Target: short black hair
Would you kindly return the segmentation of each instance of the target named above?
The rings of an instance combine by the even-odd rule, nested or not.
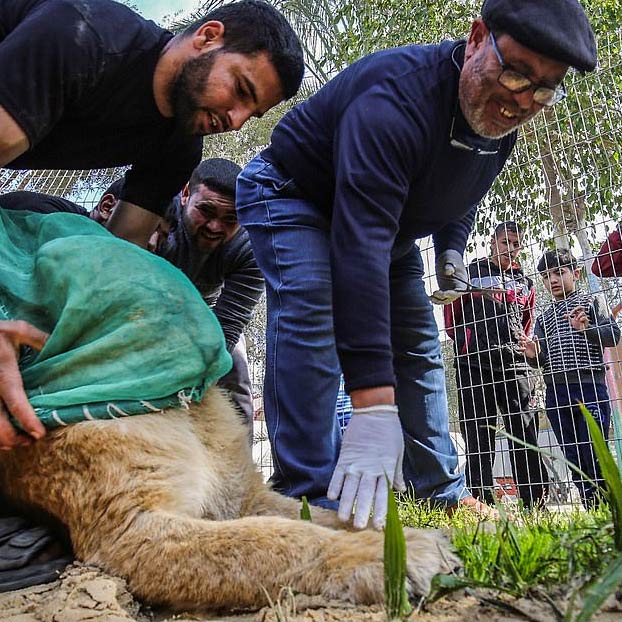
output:
[[[516,233],[519,237],[523,235],[523,229],[517,222],[513,221],[505,221],[497,224],[494,230],[493,234],[496,238],[500,234],[509,231]]]
[[[240,1],[220,6],[211,10],[203,17],[193,22],[182,32],[182,36],[190,36],[203,24],[208,21],[220,21],[224,26],[224,44],[221,51],[248,55],[253,55],[263,52],[267,54],[279,77],[284,98],[289,99],[297,93],[304,75],[304,59],[301,43],[293,28],[282,14],[272,6],[263,0],[240,0]]]
[[[545,252],[539,261],[537,267],[538,272],[541,274],[549,270],[558,268],[567,267],[573,271],[577,269],[578,265],[577,260],[568,249],[556,249],[558,250]]]
[[[237,175],[241,172],[241,167],[234,162],[230,160],[222,158],[210,158],[202,161],[192,172],[189,182],[189,189],[191,194],[199,184],[201,184],[231,197],[235,197]]]
[[[125,180],[124,177],[120,177],[109,185],[107,189],[101,194],[100,201],[102,197],[108,194],[112,194],[115,198],[119,199],[123,189]]]

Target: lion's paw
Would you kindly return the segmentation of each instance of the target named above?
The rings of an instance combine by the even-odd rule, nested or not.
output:
[[[331,544],[330,548],[320,560],[315,573],[308,574],[306,579],[311,579],[312,575],[322,578],[319,592],[326,598],[342,600],[360,604],[382,603],[384,599],[384,571],[383,560],[384,534],[370,530],[353,533],[340,533]],[[459,568],[459,561],[451,551],[448,539],[441,531],[405,529],[405,535],[407,546],[407,588],[410,598],[428,595],[433,576],[439,573],[449,573]]]

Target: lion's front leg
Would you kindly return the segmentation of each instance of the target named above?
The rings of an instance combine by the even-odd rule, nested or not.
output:
[[[262,483],[249,490],[241,508],[241,516],[279,516],[299,521],[302,502],[298,499],[287,497],[272,490]],[[310,506],[311,520],[314,524],[333,529],[348,530],[353,530],[351,522],[346,523],[338,519],[337,512],[316,506]]]
[[[98,550],[79,552],[80,557],[126,578],[131,590],[141,599],[178,608],[200,607],[217,608],[261,607],[267,603],[266,594],[275,599],[283,585],[300,592],[366,604],[383,601],[383,533],[368,531],[354,533],[331,530],[311,523],[271,517],[250,517],[227,521],[205,521],[162,512],[143,512],[121,531],[109,534]],[[438,571],[447,571],[454,561],[436,532],[416,532],[410,529],[407,537],[409,549],[409,585],[412,593],[427,593],[431,577]]]
[[[383,555],[384,533],[370,530],[341,533],[329,550],[324,551],[312,572],[301,577],[302,591],[307,592],[313,585],[322,584],[321,594],[328,599],[335,599],[364,604],[381,603],[384,599],[384,576]],[[407,590],[410,598],[427,595],[430,589],[432,577],[440,573],[449,573],[459,568],[459,561],[452,553],[447,539],[438,530],[418,530],[406,528],[405,533],[407,548]]]

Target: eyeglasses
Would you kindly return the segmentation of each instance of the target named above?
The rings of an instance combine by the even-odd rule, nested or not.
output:
[[[524,75],[512,69],[511,66],[506,64],[498,49],[495,38],[492,31],[490,31],[490,38],[492,46],[502,70],[497,79],[500,84],[511,92],[516,93],[521,93],[533,88],[533,100],[537,103],[546,107],[550,107],[560,102],[567,95],[563,82],[554,88],[536,85]]]

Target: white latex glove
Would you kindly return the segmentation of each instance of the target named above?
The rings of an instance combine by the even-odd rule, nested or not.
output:
[[[466,268],[463,261],[462,255],[453,249],[449,249],[440,253],[436,258],[435,264],[436,270],[436,276],[439,288],[430,297],[431,301],[435,304],[443,305],[451,303],[466,292],[469,278]]]
[[[345,522],[350,519],[356,500],[356,509],[353,526],[360,529],[366,528],[373,504],[373,526],[378,529],[383,527],[387,511],[388,494],[387,477],[391,486],[400,491],[406,491],[402,470],[404,446],[403,434],[397,406],[389,405],[379,405],[363,408],[353,408],[352,416],[344,434],[340,455],[328,488],[327,495],[328,499],[335,500],[341,497],[338,512],[339,519]]]

